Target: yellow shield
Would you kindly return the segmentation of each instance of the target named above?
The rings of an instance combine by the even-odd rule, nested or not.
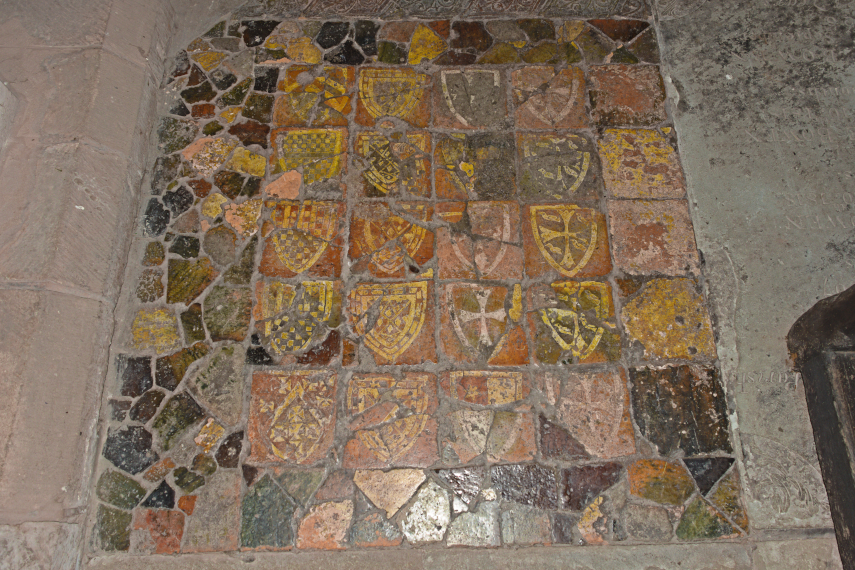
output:
[[[264,324],[265,336],[270,348],[278,355],[299,351],[306,347],[312,340],[318,329],[322,328],[322,323],[329,322],[335,303],[335,284],[330,281],[321,281],[313,282],[307,281],[302,283],[302,294],[296,303],[292,303],[287,314],[283,315]]]
[[[404,118],[409,115],[424,95],[425,86],[428,79],[426,75],[417,73],[413,70],[408,68],[400,69],[384,69],[370,68],[361,70],[359,84],[359,96],[366,109],[374,117],[392,116]]]
[[[530,207],[530,220],[532,232],[538,249],[552,267],[564,275],[571,277],[585,267],[595,250],[597,242],[597,222],[594,210],[581,208],[574,205],[542,205]]]
[[[366,251],[373,251],[372,260],[384,273],[393,273],[403,264],[403,253],[413,257],[421,246],[428,232],[426,228],[412,223],[398,216],[390,215],[385,220],[368,222],[363,225],[363,237]],[[423,204],[398,204],[409,214],[421,220],[427,220],[428,212],[427,207]],[[383,247],[393,240],[398,240],[394,247]]]
[[[349,300],[353,331],[364,339],[365,345],[372,351],[390,361],[394,360],[406,351],[420,333],[425,319],[427,306],[428,284],[425,280],[421,282],[378,284],[360,283],[349,293]],[[377,318],[373,326],[368,328],[368,312],[375,304],[377,308]]]
[[[298,202],[282,202],[277,205],[271,217],[275,225],[284,230],[276,233],[272,238],[274,248],[281,262],[294,273],[301,273],[315,264],[326,249],[338,228],[340,204],[336,202],[306,201],[302,204]]]
[[[542,322],[549,328],[552,337],[563,350],[570,351],[576,358],[587,359],[596,349],[605,331],[602,325],[588,323],[585,311],[591,311],[598,320],[608,319],[611,313],[611,304],[610,291],[607,283],[591,282],[572,282],[556,283],[552,285],[562,303],[569,308],[546,308],[539,311]]]
[[[374,453],[377,458],[385,462],[395,459],[411,448],[423,430],[429,416],[425,413],[428,406],[427,384],[430,380],[429,376],[409,375],[400,381],[390,377],[380,377],[354,378],[348,387],[347,398],[348,413],[353,416],[370,410],[379,404],[383,404],[381,411],[369,420],[373,424],[355,432],[359,440]],[[398,417],[402,408],[411,413],[402,419]]]
[[[283,171],[289,171],[299,167],[303,167],[303,182],[309,184],[335,177],[342,171],[342,154],[346,140],[343,129],[296,129],[279,132],[274,139],[279,165]]]

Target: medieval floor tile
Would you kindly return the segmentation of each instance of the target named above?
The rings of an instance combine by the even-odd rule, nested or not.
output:
[[[525,207],[523,211],[522,231],[526,258],[526,275],[532,279],[547,278],[604,276],[611,271],[611,265],[605,216],[599,211],[570,204],[539,204]]]
[[[621,476],[623,471],[622,465],[618,463],[608,463],[597,465],[587,465],[561,470],[562,496],[563,507],[577,511],[582,510],[603,492],[615,484]]]
[[[262,274],[270,277],[287,278],[303,275],[310,277],[333,278],[340,276],[344,243],[342,232],[345,220],[345,206],[344,202],[307,200],[302,202],[266,200],[265,205],[266,212],[273,226],[273,232],[265,237],[262,258],[259,269]]]
[[[528,347],[520,321],[522,317],[520,293],[515,307],[512,303],[513,292],[504,287],[491,287],[462,282],[452,282],[444,285],[440,298],[442,347],[445,355],[455,361],[499,365],[522,365],[528,363]],[[510,304],[510,311],[504,308]]]
[[[293,498],[302,505],[305,505],[319,487],[323,481],[324,475],[324,470],[320,468],[310,469],[285,469],[278,467],[274,469],[276,480],[289,496]]]
[[[477,457],[484,455],[489,462],[519,462],[533,459],[536,451],[534,419],[532,414],[524,410],[512,411],[503,411],[460,409],[449,414],[442,435],[443,461],[446,465],[453,466],[469,463]]]
[[[683,200],[641,201],[623,200],[609,202],[610,227],[612,232],[612,246],[616,267],[628,274],[699,275],[700,264],[687,202]]]
[[[443,53],[448,49],[448,43],[433,30],[423,24],[419,24],[413,33],[407,63],[412,65],[416,65],[424,61],[429,61],[434,59]]]
[[[451,512],[448,493],[435,482],[429,481],[419,492],[414,503],[407,512],[402,524],[402,530],[408,542],[415,545],[440,541],[444,536],[450,522]]]
[[[536,360],[545,364],[595,363],[616,361],[621,356],[621,342],[616,320],[610,284],[606,282],[590,281],[558,281],[549,286],[537,284],[530,287],[527,293],[528,318],[530,335],[534,342]]]
[[[440,279],[523,279],[523,251],[520,246],[519,231],[520,227],[519,206],[514,202],[443,202],[436,205],[436,218],[448,224],[437,231],[437,253]]]
[[[564,429],[573,440],[581,444],[590,456],[605,458],[615,458],[634,454],[636,449],[630,413],[629,393],[626,388],[626,377],[622,368],[600,372],[549,373],[542,375],[546,390],[555,394],[554,406],[556,411],[555,424]],[[543,425],[541,431],[542,445],[544,436]]]
[[[577,528],[583,540],[588,544],[604,544],[606,541],[608,518],[601,508],[604,501],[604,497],[598,497],[587,506],[580,517]]]
[[[701,453],[711,453],[717,451],[731,452],[726,399],[717,368],[698,368],[685,365],[679,367],[647,368],[630,369],[634,415],[643,436],[658,447],[660,455],[669,456],[679,449],[689,456]]]
[[[343,196],[344,186],[341,180],[347,164],[346,154],[348,135],[347,129],[313,129],[284,127],[272,130],[270,135],[273,149],[270,160],[269,174],[276,174],[302,168],[304,190],[314,194],[326,193],[334,196]]]
[[[324,66],[319,70],[309,65],[293,65],[286,68],[279,83],[273,111],[273,125],[277,127],[286,126],[320,127],[329,126],[343,127],[348,125],[347,117],[353,108],[353,99],[355,95],[355,72],[353,67],[342,67]]]
[[[145,350],[152,349],[160,355],[178,347],[180,341],[177,320],[173,312],[163,309],[140,309],[134,317],[131,329],[133,347],[138,350]]]
[[[664,83],[656,66],[609,65],[590,67],[590,87],[589,92],[594,122],[599,126],[654,126],[666,120]]]
[[[292,518],[295,511],[295,504],[272,480],[269,475],[265,475],[262,479],[253,485],[247,492],[241,504],[241,546],[246,549],[273,550],[282,550],[289,549],[293,544]]]
[[[484,68],[464,68],[445,69],[433,76],[434,127],[457,129],[497,129],[507,122],[506,83],[504,71]]]
[[[353,546],[360,547],[392,547],[400,545],[403,540],[403,536],[398,527],[383,517],[383,515],[377,512],[371,512],[362,517],[357,517],[352,524],[350,535],[350,542]]]
[[[196,399],[219,418],[229,425],[234,425],[238,423],[243,408],[244,376],[243,365],[244,357],[238,345],[228,345],[217,348],[212,354],[210,358],[189,380],[190,389],[196,395]]]
[[[332,501],[351,498],[354,492],[354,485],[351,473],[342,470],[332,472],[315,495],[316,500],[321,501]]]
[[[413,495],[425,480],[425,474],[419,469],[395,469],[387,472],[376,470],[356,470],[353,481],[356,485],[374,505],[386,512],[388,518],[392,518],[398,511]]]
[[[359,94],[355,120],[360,125],[372,127],[385,117],[394,117],[402,120],[414,127],[423,128],[428,126],[431,112],[430,77],[409,68],[364,68],[359,71],[358,88]]]
[[[551,200],[590,201],[597,200],[602,193],[603,183],[599,158],[594,145],[587,136],[581,133],[563,131],[546,133],[517,133],[517,151],[521,172],[521,178],[519,184],[521,198],[528,201],[539,200]]]
[[[680,279],[656,279],[646,282],[628,302],[624,302],[621,317],[631,342],[638,342],[643,347],[645,358],[680,358],[698,360],[713,360],[716,354],[711,323],[707,308],[694,280]]]
[[[734,468],[718,484],[715,490],[710,494],[707,497],[713,505],[726,515],[744,531],[748,531],[748,518],[744,507],[740,498],[741,492],[740,478],[738,470]]]
[[[673,527],[667,512],[664,508],[630,504],[624,509],[622,524],[629,537],[633,539],[648,541],[669,541],[673,533]]]
[[[372,374],[356,374],[351,378],[347,389],[345,407],[349,420],[348,428],[354,433],[344,448],[343,465],[347,468],[372,469],[382,469],[390,467],[428,467],[438,460],[436,444],[437,422],[433,416],[437,407],[436,378],[430,373],[404,373],[400,380],[390,375]]]
[[[133,479],[119,472],[107,470],[101,475],[96,486],[96,493],[99,499],[114,506],[124,509],[132,509],[142,500],[145,495],[145,489]]]
[[[401,196],[430,198],[432,193],[430,180],[432,144],[430,134],[425,131],[393,132],[388,134],[377,131],[365,131],[357,134],[355,144],[355,161],[363,181],[362,194],[367,197]]]
[[[663,133],[673,133],[670,129],[657,130],[649,129],[606,129],[598,143],[603,166],[603,175],[607,189],[613,197],[642,199],[681,198],[685,195],[685,182],[673,139]]]
[[[461,514],[451,522],[446,540],[447,546],[467,546],[494,547],[500,545],[500,535],[498,515],[499,511],[499,501],[482,501],[478,505],[476,510]]]
[[[248,431],[251,451],[247,461],[255,464],[273,462],[292,464],[312,464],[325,457],[331,446],[334,434],[336,408],[334,404],[337,380],[335,371],[283,371],[257,372],[253,373]]]
[[[496,492],[505,500],[542,509],[559,509],[559,503],[556,474],[552,469],[538,465],[531,465],[498,465],[491,468],[491,479]]]
[[[361,344],[369,350],[378,364],[417,364],[436,361],[436,349],[434,339],[434,297],[432,283],[427,281],[416,281],[405,283],[358,283],[348,294],[348,324],[351,331],[361,340]]]
[[[372,277],[385,278],[404,278],[411,275],[418,275],[421,271],[420,267],[430,261],[434,254],[434,233],[425,227],[432,217],[432,207],[426,202],[397,202],[397,209],[394,213],[384,201],[365,204],[359,204],[354,208],[351,220],[350,239],[348,256],[352,263],[351,271],[355,273],[368,272]],[[421,225],[410,220],[415,220],[426,223]]]
[[[585,128],[589,123],[585,108],[585,82],[583,70],[574,66],[556,72],[552,67],[529,66],[514,71],[511,76],[514,103],[516,107],[516,127],[526,129],[552,129]]]
[[[698,486],[701,494],[706,495],[726,472],[730,469],[731,465],[734,463],[734,459],[729,457],[713,457],[709,458],[684,458],[683,461]]]
[[[164,450],[169,450],[176,439],[180,438],[185,431],[203,419],[204,415],[203,410],[193,398],[186,391],[168,399],[151,426],[158,434]]]
[[[527,373],[519,371],[502,371],[487,370],[483,371],[457,371],[442,373],[440,384],[444,395],[466,403],[484,406],[504,406],[524,400],[528,396],[530,389],[530,383]]]
[[[133,516],[131,513],[109,507],[100,504],[98,508],[96,524],[96,539],[97,545],[101,550],[109,552],[114,551],[127,551],[130,546],[130,528]]]
[[[470,467],[462,468],[441,470],[436,472],[437,477],[449,487],[453,494],[453,509],[455,513],[468,511],[478,497],[487,472],[484,467]]]
[[[476,134],[452,133],[438,138],[434,158],[436,194],[438,199],[481,200],[512,198],[516,193],[516,175],[514,165],[514,140],[512,136],[496,133],[480,133]]]
[[[677,506],[681,505],[694,493],[694,484],[692,479],[681,465],[660,460],[640,460],[631,464],[628,468],[630,491],[633,495],[662,504]]]
[[[316,549],[335,550],[345,548],[351,521],[354,510],[353,501],[342,501],[325,503],[312,507],[299,524],[296,546],[301,549]]]
[[[183,545],[182,552],[207,552],[236,550],[239,544],[240,530],[240,476],[232,471],[221,470],[209,479],[204,487],[200,490],[193,515],[188,517]]]
[[[711,539],[739,534],[737,530],[733,528],[725,518],[701,498],[698,498],[688,506],[682,516],[676,530],[677,537],[681,540]]]
[[[205,325],[210,334],[211,340],[215,342],[228,340],[242,342],[248,335],[252,309],[252,292],[247,288],[233,288],[215,285],[207,295],[203,303],[203,317]]]
[[[501,524],[502,540],[504,544],[529,545],[549,545],[552,541],[552,530],[549,516],[546,512],[527,506],[512,503],[509,508],[501,513]]]
[[[177,554],[180,550],[180,546],[184,531],[185,513],[168,510],[145,509],[134,512],[133,529],[139,531],[144,531],[142,544],[132,544],[131,549],[136,553],[161,554]],[[135,535],[132,533],[132,542]]]

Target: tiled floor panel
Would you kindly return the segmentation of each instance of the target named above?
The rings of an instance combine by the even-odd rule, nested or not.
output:
[[[165,80],[165,113],[158,130],[158,152],[125,287],[134,307],[117,339],[116,371],[108,386],[91,549],[139,554],[244,550],[383,548],[429,545],[496,547],[508,545],[650,543],[738,537],[748,532],[717,359],[676,139],[667,114],[655,30],[643,20],[493,20],[460,21],[225,20],[186,47]]]

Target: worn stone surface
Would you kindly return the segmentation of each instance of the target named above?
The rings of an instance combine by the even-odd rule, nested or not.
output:
[[[530,507],[512,504],[509,509],[505,510],[501,513],[501,524],[502,540],[504,544],[517,544],[521,545],[542,544],[549,544],[552,540],[552,534],[550,520],[547,513]]]
[[[216,349],[204,366],[200,367],[188,382],[201,403],[218,417],[229,425],[238,424],[243,406],[244,380],[243,366],[244,362],[244,355],[237,345],[227,345]]]
[[[441,541],[450,523],[451,510],[448,492],[433,481],[429,481],[418,493],[414,502],[407,512],[401,527],[404,535],[410,544],[421,544]]]
[[[182,552],[203,552],[236,550],[239,542],[241,509],[239,500],[240,486],[240,477],[234,472],[220,470],[209,478],[197,494],[198,498],[192,516],[188,518]]]
[[[483,501],[478,504],[477,509],[460,515],[450,524],[446,541],[447,546],[477,546],[484,547],[500,545],[499,522],[498,518],[499,506],[498,501]]]
[[[101,500],[117,507],[124,509],[131,509],[141,501],[145,494],[145,489],[134,480],[116,471],[105,471],[99,479],[96,488],[96,493]]]
[[[277,474],[276,479],[289,496],[295,499],[301,504],[305,505],[323,481],[324,474],[323,470],[315,469],[308,470],[285,470]]]
[[[400,545],[403,539],[403,535],[396,525],[385,519],[380,513],[375,512],[368,514],[362,518],[354,520],[351,530],[350,537],[350,543],[355,546],[362,547],[390,547]]]
[[[250,488],[241,505],[241,546],[245,548],[265,550],[289,549],[293,544],[294,538],[291,524],[295,509],[295,504],[272,480],[269,476],[267,475]]]
[[[623,512],[623,522],[624,528],[629,537],[640,540],[663,541],[670,539],[673,533],[673,529],[667,511],[663,508],[629,504]]]
[[[353,501],[341,501],[324,503],[311,508],[308,513],[300,523],[297,538],[297,548],[307,548],[331,550],[337,550],[345,547],[349,529],[354,510]]]
[[[398,511],[412,496],[425,479],[423,471],[412,469],[398,469],[387,472],[371,470],[357,470],[353,479],[356,486],[378,507],[386,511],[388,518],[392,518]]]

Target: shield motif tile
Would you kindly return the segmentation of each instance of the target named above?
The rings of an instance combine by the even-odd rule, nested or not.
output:
[[[522,302],[521,285],[516,285],[510,290],[505,287],[493,287],[463,282],[451,282],[444,285],[440,296],[441,318],[441,330],[440,335],[444,354],[455,361],[499,365],[522,365],[528,362],[528,347],[522,323]]]
[[[517,128],[532,129],[576,129],[589,127],[590,122],[587,116],[585,96],[586,90],[584,73],[579,67],[571,67],[557,71],[553,67],[541,66],[529,66],[514,71],[511,75]]]
[[[573,204],[550,203],[525,206],[523,210],[522,232],[526,257],[526,275],[531,278],[549,278],[602,276],[611,272],[611,261],[608,249],[608,235],[604,214],[592,208],[583,208]]]
[[[273,109],[273,125],[277,127],[292,126],[316,127],[329,126],[348,126],[348,118],[353,108],[353,101],[355,97],[355,67],[323,66],[318,74],[315,66],[307,65],[293,65],[280,72],[277,95]]]
[[[557,199],[575,202],[597,200],[602,194],[603,187],[599,158],[594,145],[583,132],[563,132],[545,133],[517,133],[517,152],[521,173],[519,194],[522,199],[530,201]]]
[[[271,175],[300,169],[305,190],[313,196],[342,197],[345,189],[341,175],[346,172],[347,162],[348,130],[340,128],[335,129],[289,128],[273,129],[270,134],[273,151],[270,157],[269,171]]]
[[[504,406],[517,403],[527,398],[530,392],[530,379],[527,372],[519,371],[479,370],[455,371],[443,373],[440,380],[440,384],[443,394],[448,397],[467,403],[485,406]]]
[[[348,295],[348,326],[361,345],[369,351],[377,364],[417,364],[436,361],[436,349],[434,339],[434,308],[433,283],[426,281],[374,283],[361,282],[352,287]]]
[[[440,279],[523,279],[523,252],[519,236],[519,205],[515,202],[441,202],[436,204],[436,218],[448,224],[437,229],[437,254]]]
[[[603,163],[603,173],[606,187],[612,197],[643,199],[682,198],[685,194],[685,181],[676,151],[674,132],[668,127],[661,130],[649,129],[605,129],[598,143],[600,153]]]
[[[357,168],[362,174],[362,194],[367,197],[379,197],[394,196],[430,198],[432,193],[430,179],[432,146],[430,133],[423,131],[394,132],[387,134],[377,131],[365,131],[357,134],[355,145]]]
[[[590,87],[589,93],[594,123],[599,126],[654,126],[666,120],[664,83],[657,66],[608,65],[606,66],[593,66],[589,72]]]
[[[544,364],[583,364],[613,362],[621,357],[621,341],[618,329],[611,289],[607,281],[558,281],[549,285],[536,284],[529,287],[527,299],[529,329],[535,348],[535,360]]]
[[[248,462],[254,464],[281,463],[311,465],[326,456],[333,443],[336,412],[335,397],[338,378],[336,372],[331,370],[312,371],[284,371],[254,372],[252,380],[248,436],[252,447]]]
[[[340,276],[344,242],[342,231],[344,224],[345,203],[333,201],[282,201],[268,200],[264,203],[268,232],[264,237],[264,247],[259,271],[267,277],[290,278],[299,275],[310,277],[332,278]]]
[[[516,170],[514,166],[514,139],[510,135],[498,133],[482,133],[478,134],[452,133],[438,137],[434,158],[436,195],[438,199],[471,200],[512,199],[516,193]]]
[[[433,76],[434,126],[453,129],[497,129],[507,122],[506,79],[504,72],[496,69],[483,68],[453,67],[439,72]]]
[[[356,115],[356,122],[361,125],[372,127],[385,118],[397,118],[414,127],[424,128],[428,126],[430,119],[431,100],[430,93],[430,77],[411,68],[364,68],[359,71],[358,88],[358,99]]]
[[[439,460],[436,445],[437,423],[434,417],[437,407],[436,377],[429,373],[403,373],[400,377],[378,374],[356,374],[350,379],[347,390],[345,406],[351,436],[344,449],[343,465],[348,468],[427,467]]]
[[[432,207],[426,202],[397,202],[396,216],[386,203],[376,202],[366,204],[359,204],[354,209],[351,220],[349,256],[352,273],[366,273],[379,278],[403,278],[409,276],[418,276],[421,271],[420,267],[430,261],[434,254],[434,233],[425,227],[432,217]],[[424,225],[412,222],[413,219],[424,222]]]

